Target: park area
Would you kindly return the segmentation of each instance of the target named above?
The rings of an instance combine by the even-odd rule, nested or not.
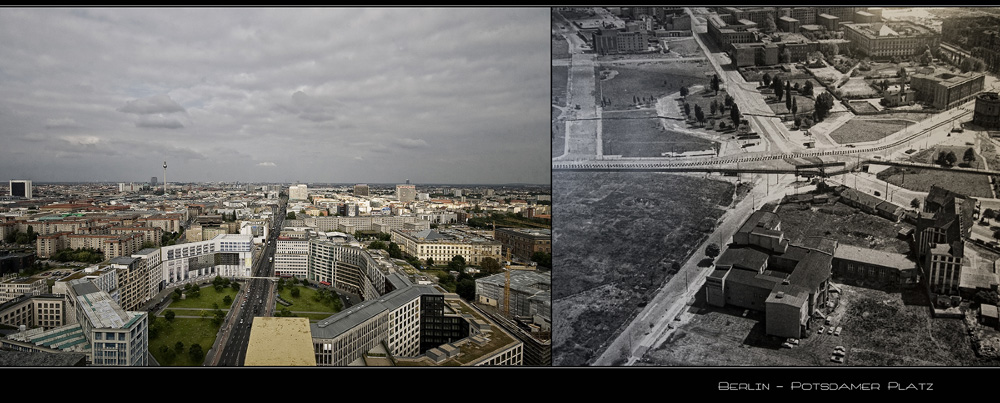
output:
[[[704,299],[704,289],[699,292],[666,342],[647,353],[642,361],[648,365],[667,366],[994,366],[996,361],[976,357],[963,319],[933,318],[930,313],[930,305],[925,292],[919,287],[900,290],[882,290],[845,284],[833,279],[831,300],[840,302],[828,317],[832,325],[842,328],[840,335],[816,332],[825,322],[812,318],[808,331],[796,346],[787,349],[780,346],[785,339],[766,335],[764,313],[733,307],[720,308],[708,305]],[[831,357],[835,346],[843,346],[846,352],[843,364],[832,362]]]
[[[714,229],[726,206],[732,202],[733,187],[731,183],[693,176],[659,173],[620,172],[553,172],[553,198],[560,200],[560,225],[553,228],[553,260],[560,262],[560,269],[552,272],[559,287],[553,289],[554,312],[559,312],[559,320],[554,322],[553,365],[577,366],[585,364],[601,353],[602,346],[617,334],[620,327],[634,316],[640,307],[671,275],[674,262],[683,263]]]
[[[280,298],[292,304],[287,306],[279,302],[276,306],[276,312],[282,316],[292,316],[308,318],[312,323],[326,318],[340,311],[342,307],[338,296],[329,289],[324,288],[320,289],[298,285],[287,284],[280,289],[279,294]],[[299,291],[292,291],[295,289]]]
[[[914,124],[914,122],[900,119],[867,119],[855,118],[848,121],[828,135],[839,144],[845,144],[875,141],[880,140],[892,134],[902,130],[906,127]]]
[[[654,100],[679,91],[681,87],[689,87],[698,84],[708,86],[712,69],[707,63],[700,61],[670,61],[668,62],[639,62],[603,63],[597,68],[598,89],[595,93],[596,104],[601,105],[603,96],[605,111],[614,110],[635,110],[637,104],[636,99]]]
[[[879,179],[910,190],[925,192],[929,191],[931,186],[935,185],[966,196],[993,198],[993,194],[988,176],[954,171],[934,169],[925,169],[893,166],[881,171],[875,176]],[[957,161],[961,161],[966,151],[971,146],[937,146],[917,152],[910,157],[911,161],[933,165],[941,152],[951,152],[956,155]],[[976,153],[976,160],[971,163],[971,167],[978,168],[982,166],[982,158]]]
[[[604,112],[602,121],[603,129],[602,138],[604,155],[621,155],[625,157],[661,157],[662,153],[710,150],[714,150],[715,142],[695,136],[672,130],[667,130],[659,119],[655,117],[655,112],[650,110],[617,112]]]
[[[222,312],[223,317],[231,304],[225,304],[226,297],[235,299],[237,291],[230,287],[224,287],[220,292],[211,286],[199,288],[196,298],[190,290],[186,292],[187,297],[170,303],[162,312],[163,316],[150,317],[149,342],[149,350],[161,366],[201,366],[205,355],[214,343],[222,320],[216,320],[217,312]],[[191,350],[200,350],[199,354]]]

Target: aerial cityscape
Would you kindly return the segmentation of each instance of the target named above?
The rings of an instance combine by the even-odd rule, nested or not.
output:
[[[0,14],[0,136],[0,304],[0,366],[283,367],[316,366],[551,366],[552,204],[545,101],[549,95],[548,8],[228,9],[4,8]]]
[[[553,366],[997,366],[1000,362],[998,321],[1000,174],[1000,9],[967,7],[923,8],[825,7],[561,7],[551,10],[552,154],[554,295]]]

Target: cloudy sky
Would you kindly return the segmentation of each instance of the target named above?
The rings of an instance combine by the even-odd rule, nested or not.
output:
[[[147,181],[154,176],[163,181],[162,161],[168,162],[167,180],[188,181],[395,183],[409,179],[414,183],[550,183],[549,76],[549,10],[542,9],[4,9],[0,9],[0,135],[0,179],[30,179],[36,181]]]

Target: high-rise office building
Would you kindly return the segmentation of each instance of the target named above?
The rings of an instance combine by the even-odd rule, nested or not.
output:
[[[303,184],[295,185],[289,187],[289,200],[308,200],[308,189],[307,185]]]
[[[396,186],[397,199],[402,202],[407,202],[414,201],[416,196],[415,186],[410,184],[403,185],[401,184]]]
[[[369,196],[369,188],[367,184],[356,184],[354,187],[354,195],[357,196]]]
[[[32,182],[29,180],[10,180],[9,195],[14,196],[21,197],[29,199],[32,198]]]
[[[155,188],[157,184],[157,177],[152,177],[150,183],[150,187],[154,187]]]

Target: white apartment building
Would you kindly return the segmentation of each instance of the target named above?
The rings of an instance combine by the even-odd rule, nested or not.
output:
[[[169,246],[161,248],[163,286],[167,287],[174,283],[213,278],[217,275],[225,277],[247,277],[251,275],[253,252],[252,235],[234,234],[221,234],[210,240]]]

